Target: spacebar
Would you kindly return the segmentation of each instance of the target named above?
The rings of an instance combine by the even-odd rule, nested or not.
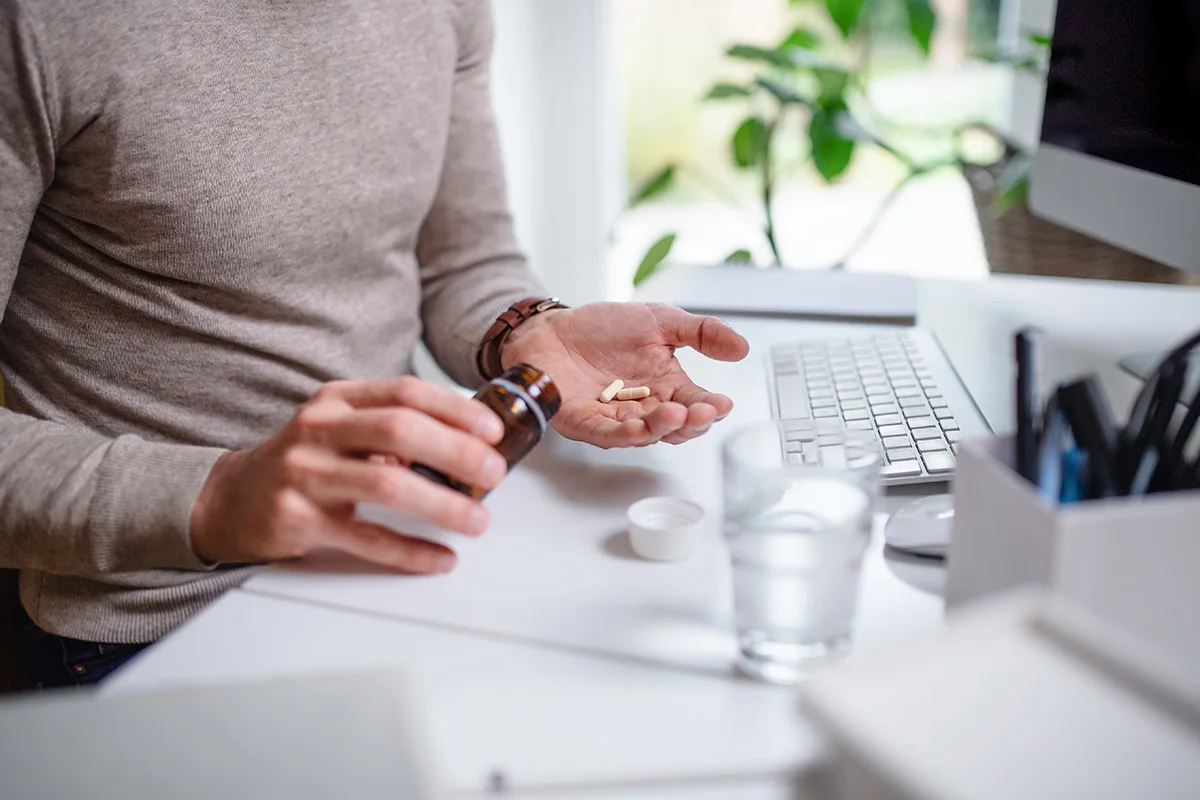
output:
[[[786,376],[776,376],[776,388],[780,420],[811,419],[811,413],[807,399],[807,391],[804,379],[799,376],[784,375]]]

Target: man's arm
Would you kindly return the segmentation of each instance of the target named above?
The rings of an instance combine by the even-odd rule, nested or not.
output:
[[[422,312],[426,343],[441,366],[455,379],[469,388],[482,381],[474,357],[489,326],[512,302],[546,293],[528,269],[516,243],[508,203],[500,150],[490,97],[489,70],[493,31],[489,0],[460,0],[458,11],[459,52],[448,141],[438,194],[421,230],[417,248],[423,292]]]
[[[192,552],[189,535],[189,514],[207,474],[223,451],[150,443],[129,435],[113,440],[0,409],[0,567],[34,568],[61,574],[91,574],[166,567],[202,570],[205,566]],[[0,321],[8,303],[30,227],[42,195],[53,178],[57,137],[64,128],[53,68],[42,46],[45,39],[19,0],[0,0]]]

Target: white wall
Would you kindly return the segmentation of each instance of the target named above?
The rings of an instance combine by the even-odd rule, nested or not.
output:
[[[496,28],[496,49],[493,62],[493,94],[519,241],[551,291],[573,305],[602,298],[605,292],[604,269],[608,230],[623,197],[620,129],[609,43],[609,14],[606,0],[493,0]]]

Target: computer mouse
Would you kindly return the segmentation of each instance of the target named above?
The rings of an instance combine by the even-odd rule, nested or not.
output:
[[[898,550],[920,556],[944,558],[948,550],[954,514],[953,494],[941,494],[919,499],[904,505],[891,516],[885,526],[884,535],[886,544]]]

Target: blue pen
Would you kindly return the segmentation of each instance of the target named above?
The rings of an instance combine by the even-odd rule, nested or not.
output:
[[[1070,438],[1065,419],[1052,402],[1045,415],[1045,422],[1039,457],[1038,480],[1038,491],[1044,502],[1051,506],[1060,502],[1063,484],[1063,463],[1066,449],[1071,445]]]
[[[1083,499],[1083,474],[1085,466],[1085,456],[1078,447],[1072,447],[1062,453],[1062,489],[1059,502],[1065,504],[1078,502]]]

